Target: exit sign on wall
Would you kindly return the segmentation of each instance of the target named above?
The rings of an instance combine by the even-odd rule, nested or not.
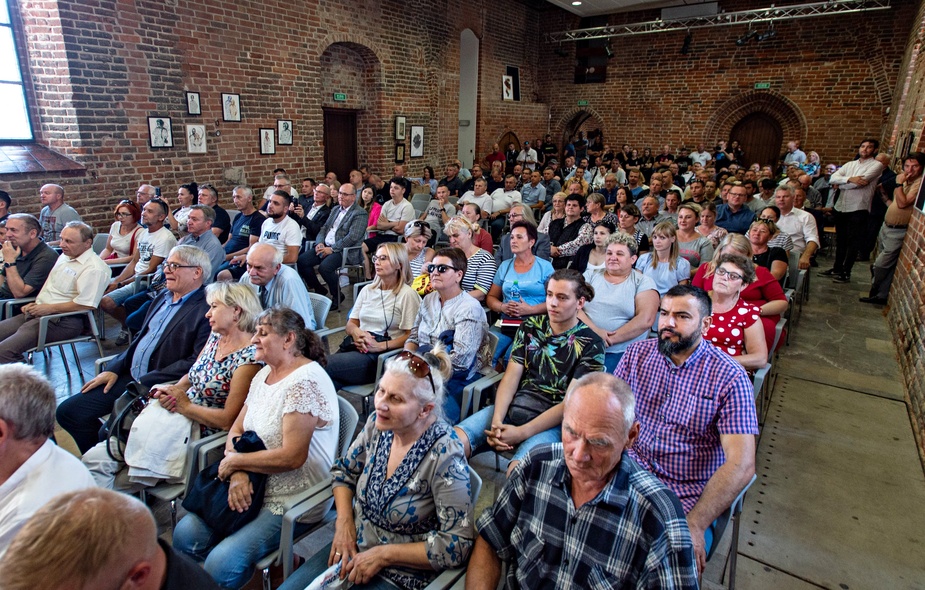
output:
[[[754,83],[754,89],[759,90],[763,90],[770,89],[770,83],[764,82]]]
[[[347,94],[345,93],[334,93],[333,96],[333,100],[337,102],[346,102],[347,100]]]
[[[589,102],[586,100],[579,100],[577,104],[579,106],[588,106]]]

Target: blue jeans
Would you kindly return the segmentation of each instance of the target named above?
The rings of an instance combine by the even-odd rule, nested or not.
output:
[[[465,433],[469,441],[472,456],[492,449],[487,443],[487,437],[484,431],[490,429],[494,410],[494,405],[483,408],[456,426]],[[561,426],[556,427],[540,432],[524,440],[516,447],[512,461],[520,461],[534,447],[540,444],[561,442]]]
[[[303,590],[316,578],[328,568],[327,562],[331,549],[331,544],[329,543],[303,564],[280,586],[278,590]],[[358,590],[394,590],[398,587],[381,576],[376,576],[369,582],[362,585],[355,585],[350,588]]]
[[[617,366],[625,351],[624,352],[612,353],[605,353],[605,371],[610,374],[613,374]]]
[[[504,334],[499,328],[492,326],[489,330],[498,337],[498,342],[492,361],[492,366],[496,366],[499,360],[503,358],[506,364],[510,356],[510,348],[513,342],[513,337]]]
[[[468,377],[469,371],[464,369],[454,370],[451,378],[445,382],[445,393],[442,407],[446,421],[451,424],[456,424],[460,420],[461,410],[462,392],[464,388],[482,376],[477,373],[470,379]]]
[[[189,513],[178,523],[173,536],[173,546],[176,550],[204,563],[204,568],[220,587],[238,589],[248,582],[254,573],[256,561],[279,548],[282,516],[273,514],[266,508],[260,510],[255,519],[230,536],[223,538],[218,538],[211,528],[195,514]]]

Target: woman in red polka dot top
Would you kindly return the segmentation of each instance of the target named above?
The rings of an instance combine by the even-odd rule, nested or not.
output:
[[[713,290],[709,292],[712,300],[712,321],[706,336],[706,340],[731,356],[748,370],[753,371],[765,366],[769,357],[759,308],[740,299],[740,294],[756,278],[755,265],[750,259],[736,254],[722,254],[717,261],[715,273],[713,277]]]

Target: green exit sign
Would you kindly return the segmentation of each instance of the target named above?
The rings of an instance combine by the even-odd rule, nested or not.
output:
[[[770,89],[770,83],[764,82],[754,83],[754,89],[759,90],[765,90]]]
[[[333,96],[334,101],[341,102],[346,102],[347,100],[347,94],[345,93],[334,93]]]
[[[588,106],[589,102],[588,100],[579,100],[577,104],[579,106]]]

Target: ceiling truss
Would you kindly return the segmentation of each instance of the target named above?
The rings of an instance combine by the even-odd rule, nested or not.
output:
[[[686,30],[709,27],[737,25],[750,25],[841,14],[890,9],[889,0],[831,0],[823,2],[765,8],[733,12],[724,12],[714,15],[668,20],[660,19],[649,21],[546,33],[545,40],[549,43],[558,43],[610,38],[655,33]]]

